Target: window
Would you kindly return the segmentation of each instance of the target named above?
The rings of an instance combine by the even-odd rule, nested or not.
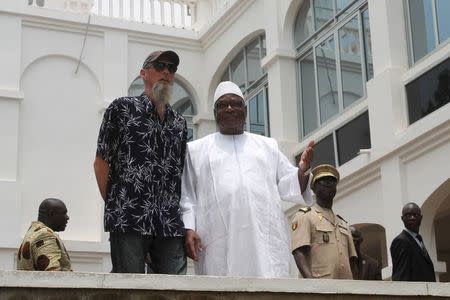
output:
[[[450,38],[450,20],[448,16],[450,13],[450,1],[446,0],[407,0],[407,12],[409,27],[411,57],[412,63],[417,61],[435,49],[440,44],[441,44]]]
[[[334,131],[316,143],[314,147],[314,159],[312,167],[322,164],[329,164],[337,166],[341,165],[351,160],[359,154],[360,149],[367,149],[371,148],[368,112],[365,112]],[[298,162],[301,156],[300,153],[296,158]]]
[[[299,110],[301,112],[300,125],[301,130],[300,139],[309,134],[326,122],[360,99],[365,96],[365,82],[373,77],[373,71],[368,10],[366,1],[334,0],[306,0],[300,9],[294,26],[294,40],[297,44],[299,85]]]
[[[221,81],[232,81],[238,85],[242,91],[247,103],[248,113],[247,117],[246,130],[253,133],[269,136],[268,107],[268,93],[267,76],[261,66],[261,59],[266,55],[265,36],[262,35],[253,40],[240,50],[236,56],[232,60],[221,77]]]
[[[188,141],[191,141],[195,139],[195,126],[193,123],[193,118],[196,114],[194,104],[193,106],[192,96],[188,92],[179,82],[175,80],[174,84],[173,89],[172,99],[170,103],[173,109],[182,114],[185,119],[187,123],[188,129]],[[137,96],[142,94],[144,90],[144,84],[141,78],[137,77],[130,86],[128,92],[128,96]]]
[[[443,62],[410,83],[406,85],[406,89],[408,102],[409,122],[411,124],[413,123],[450,102],[450,58]]]

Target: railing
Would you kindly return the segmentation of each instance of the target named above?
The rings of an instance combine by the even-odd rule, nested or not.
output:
[[[192,0],[24,0],[31,6],[83,13],[90,13],[95,15],[120,19],[131,21],[192,30],[197,30],[204,24],[211,23],[217,15],[221,14],[230,7],[233,2],[245,0],[210,0],[206,1]]]
[[[40,7],[84,13],[89,13],[96,15],[121,19],[138,22],[188,29],[192,29],[192,25],[194,17],[195,7],[196,3],[184,0],[26,0],[28,5]]]
[[[152,24],[162,25],[180,28],[191,29],[192,27],[192,19],[195,6],[195,3],[181,0],[99,0],[95,0],[91,12],[96,15],[111,17]]]

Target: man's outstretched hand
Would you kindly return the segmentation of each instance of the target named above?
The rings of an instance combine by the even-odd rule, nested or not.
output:
[[[301,156],[300,163],[299,161],[298,167],[300,171],[302,174],[304,173],[310,168],[314,153],[313,147],[315,143],[312,139],[308,144],[307,148],[304,150]]]
[[[194,260],[194,261],[198,261],[198,256],[199,252],[203,250],[202,247],[201,240],[197,233],[193,230],[189,229],[187,229],[185,235],[185,249],[188,257]]]

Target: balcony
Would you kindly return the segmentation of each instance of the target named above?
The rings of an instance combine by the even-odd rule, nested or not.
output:
[[[90,14],[105,17],[119,19],[128,21],[178,28],[195,31],[199,31],[203,25],[213,23],[215,18],[229,8],[237,0],[21,0],[27,1],[29,6],[34,6],[46,9],[53,9],[72,12],[73,13]]]

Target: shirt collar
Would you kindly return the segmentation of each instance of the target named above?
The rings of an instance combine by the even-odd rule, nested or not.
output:
[[[149,97],[143,92],[139,97],[137,97],[139,100],[145,103],[150,111],[152,111],[156,108],[155,107],[153,103]],[[170,104],[167,104],[165,105],[166,113],[169,113],[171,116],[174,115],[174,111]]]

